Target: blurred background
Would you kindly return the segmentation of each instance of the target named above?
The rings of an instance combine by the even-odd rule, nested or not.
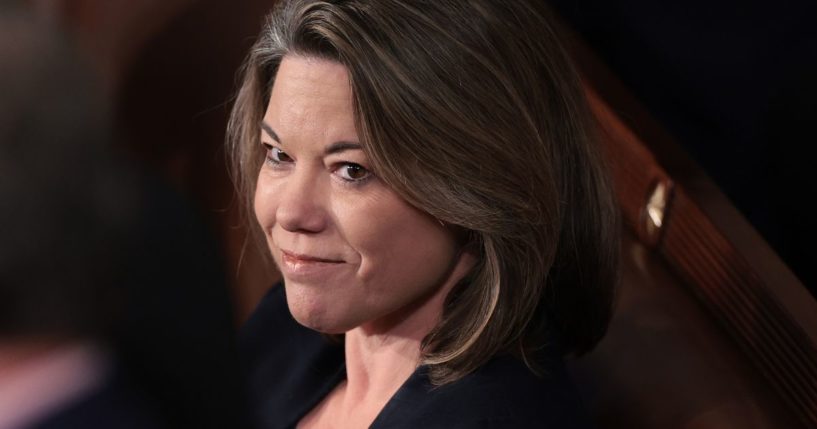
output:
[[[272,2],[253,0],[238,2],[183,0],[33,0],[26,3],[44,20],[66,29],[96,69],[112,102],[120,144],[143,166],[153,172],[183,197],[218,245],[235,309],[236,323],[246,318],[264,291],[275,282],[274,274],[264,263],[257,248],[246,239],[246,230],[238,212],[223,153],[224,132],[240,64],[258,32]]]
[[[814,244],[817,231],[809,201],[817,196],[817,175],[807,154],[817,142],[817,12],[817,2],[807,0],[759,1],[709,1],[695,0],[671,3],[642,0],[548,0],[561,15],[698,163],[815,295],[817,291]]]
[[[241,63],[274,0],[16,0],[46,25],[63,29],[92,67],[110,104],[115,126],[117,147],[147,175],[155,196],[148,216],[145,236],[171,238],[176,247],[157,239],[141,251],[166,260],[144,278],[165,277],[185,286],[167,295],[146,291],[131,298],[154,308],[161,317],[132,315],[156,333],[172,328],[161,338],[131,340],[132,350],[145,350],[146,341],[168,351],[179,338],[192,335],[191,345],[216,331],[217,347],[198,345],[162,364],[169,379],[159,391],[174,383],[205,394],[186,393],[188,399],[171,406],[199,422],[231,421],[241,411],[238,401],[218,418],[199,411],[226,398],[217,394],[234,391],[231,376],[222,372],[221,384],[207,388],[209,369],[229,366],[231,352],[222,345],[253,309],[262,295],[279,277],[249,238],[227,172],[223,150],[224,132]],[[816,236],[810,202],[817,194],[817,183],[808,153],[817,140],[817,3],[805,0],[774,2],[687,2],[672,4],[642,0],[549,0],[560,16],[697,162],[811,292],[816,295],[813,243]],[[738,351],[713,319],[678,282],[658,258],[628,235],[625,241],[625,273],[617,315],[608,337],[598,350],[577,364],[576,374],[599,421],[610,427],[783,427],[796,427],[785,407],[754,369],[753,363]],[[191,320],[210,320],[210,324],[179,325],[173,314],[191,314]],[[186,365],[207,354],[210,360]],[[187,303],[189,296],[198,296],[198,303]],[[135,352],[135,362],[146,357]]]
[[[817,195],[817,183],[806,152],[817,140],[814,123],[817,112],[817,6],[810,0],[788,0],[780,2],[686,2],[672,6],[644,0],[605,1],[583,0],[574,1],[550,0],[556,10],[664,126],[673,134],[808,287],[815,291],[814,257],[809,245],[817,235],[807,201]],[[232,2],[209,0],[27,0],[42,18],[68,29],[97,68],[114,103],[118,123],[129,152],[160,175],[189,200],[221,246],[238,321],[246,317],[275,274],[270,272],[252,244],[245,244],[246,232],[235,205],[222,151],[223,133],[237,76],[237,70],[273,0]]]

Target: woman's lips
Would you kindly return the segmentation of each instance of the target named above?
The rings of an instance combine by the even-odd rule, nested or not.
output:
[[[320,280],[336,273],[337,269],[343,266],[344,261],[330,259],[308,255],[298,254],[282,250],[281,269],[286,279],[302,282]]]
[[[292,261],[305,262],[313,262],[336,263],[342,263],[342,260],[338,260],[313,256],[291,252],[282,249],[282,256],[287,259]]]

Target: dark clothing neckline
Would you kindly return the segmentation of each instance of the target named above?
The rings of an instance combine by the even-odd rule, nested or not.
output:
[[[374,429],[413,428],[516,428],[533,427],[556,428],[589,428],[577,394],[564,369],[560,354],[551,357],[543,377],[536,376],[519,360],[510,356],[496,357],[472,373],[455,382],[437,388],[429,382],[426,366],[419,366],[388,401],[370,426]],[[277,285],[264,298],[241,332],[240,343],[254,417],[259,428],[295,428],[300,420],[322,401],[346,376],[343,344],[300,325],[292,317],[287,306],[283,288]]]

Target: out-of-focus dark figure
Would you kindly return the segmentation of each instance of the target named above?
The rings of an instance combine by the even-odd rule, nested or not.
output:
[[[817,178],[808,153],[817,140],[817,27],[817,3],[811,0],[787,0],[779,2],[741,1],[710,1],[658,2],[643,0],[608,1],[588,0],[548,0],[556,9],[690,153],[770,244],[816,297],[817,279],[812,248],[817,237],[817,226],[807,205],[817,194]]]
[[[19,11],[6,9],[0,15],[0,217],[0,428],[120,427],[125,428],[159,428],[161,419],[150,399],[128,381],[105,339],[112,333],[123,296],[115,286],[127,261],[123,239],[137,212],[139,197],[133,179],[107,149],[106,109],[88,72],[72,57],[70,49],[53,34]]]
[[[219,255],[207,231],[186,204],[158,180],[139,174],[111,148],[107,101],[98,92],[98,80],[81,65],[63,36],[15,7],[0,5],[0,429],[63,428],[242,427],[243,410],[233,351],[233,320]]]

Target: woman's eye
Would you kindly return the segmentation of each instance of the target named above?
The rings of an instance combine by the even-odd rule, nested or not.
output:
[[[351,163],[346,163],[341,166],[337,171],[341,178],[348,181],[361,181],[367,179],[371,174],[367,169],[357,164]]]
[[[269,162],[276,164],[283,163],[288,163],[293,162],[292,158],[279,148],[269,145],[267,147],[267,154],[266,156]]]

